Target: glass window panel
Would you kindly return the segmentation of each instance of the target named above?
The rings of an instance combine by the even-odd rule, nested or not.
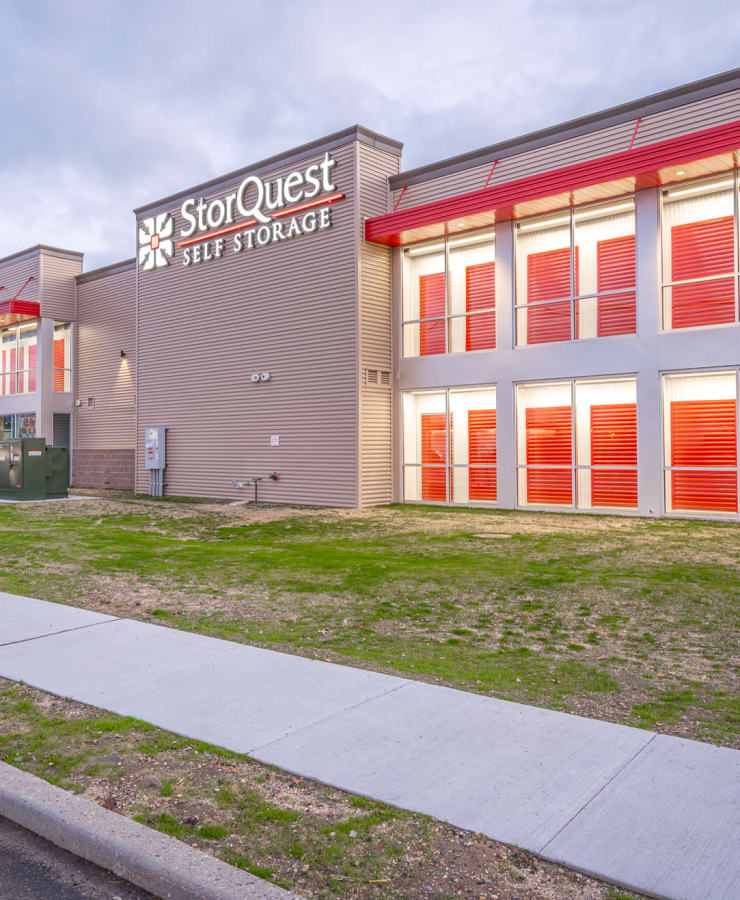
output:
[[[574,211],[574,241],[577,248],[576,265],[576,281],[578,293],[583,296],[626,289],[617,301],[607,297],[579,302],[576,306],[576,338],[589,338],[636,332],[636,255],[634,201],[629,198],[602,206]]]
[[[519,502],[523,505],[572,505],[572,465],[573,461],[572,442],[571,387],[569,382],[517,385],[517,463],[527,467],[524,475],[519,475]]]
[[[444,283],[445,261],[444,242],[439,241],[432,244],[410,248],[404,251],[403,258],[403,320],[407,321],[445,314],[444,301]]]
[[[404,464],[423,465],[439,465],[443,466],[447,463],[444,437],[446,410],[446,399],[444,390],[431,392],[403,392],[403,403]]]
[[[540,343],[570,340],[571,336],[571,300],[555,302],[529,307],[520,307],[517,311],[517,342],[520,346]]]
[[[69,324],[60,324],[54,326],[53,359],[54,370],[53,375],[53,389],[57,392],[71,391],[71,329]]]
[[[596,508],[636,508],[638,504],[637,493],[637,425],[636,380],[632,378],[575,382],[576,414],[576,459],[578,465],[599,467],[578,472],[578,507],[583,509]]]
[[[448,337],[450,352],[467,352],[477,350],[496,349],[496,332],[495,311],[490,311],[473,314],[468,316],[456,316],[449,319],[448,332]]]
[[[665,466],[676,467],[666,473],[666,507],[668,511],[737,513],[737,467],[738,463],[737,418],[737,377],[734,371],[706,373],[691,373],[665,376],[663,382]]]
[[[16,437],[32,437],[36,436],[36,416],[34,412],[29,414],[20,414],[16,415]]]
[[[448,240],[451,313],[467,312],[473,309],[489,309],[495,307],[495,244],[493,231]]]
[[[718,277],[735,272],[735,232],[733,183],[731,178],[723,178],[690,186],[668,189],[663,195],[663,279],[666,284],[702,279],[711,280],[667,286],[663,292],[663,328],[682,328],[735,322],[735,279]]]
[[[571,297],[571,260],[570,213],[518,222],[516,237],[516,304],[521,308],[517,309],[517,345],[522,345],[571,339],[570,315],[570,303],[560,304],[549,302]]]
[[[451,389],[449,394],[451,435],[450,444],[453,466],[450,471],[451,499],[459,503],[496,501],[496,388],[478,389]]]

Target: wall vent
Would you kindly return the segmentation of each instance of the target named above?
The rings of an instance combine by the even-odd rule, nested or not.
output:
[[[391,383],[391,371],[366,368],[364,371],[364,386],[390,387]]]

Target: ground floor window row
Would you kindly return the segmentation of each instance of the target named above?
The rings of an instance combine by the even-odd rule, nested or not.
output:
[[[517,503],[522,506],[580,509],[638,509],[638,415],[635,377],[621,377],[532,383],[516,385],[515,427]],[[403,498],[408,501],[496,504],[497,500],[497,420],[495,387],[404,392],[403,399]],[[738,514],[738,369],[720,371],[672,374],[663,376],[663,472],[666,512],[682,513]]]

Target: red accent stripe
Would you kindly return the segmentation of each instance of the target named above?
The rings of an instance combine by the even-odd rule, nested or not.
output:
[[[301,204],[292,208],[278,211],[272,214],[272,218],[278,218],[294,214],[307,209],[322,205],[330,204],[344,197],[344,193],[338,192],[337,193]]]
[[[487,188],[489,184],[499,160],[495,159],[489,173],[485,183],[484,188]]]
[[[255,219],[251,219],[240,223],[220,229],[216,231],[177,242],[177,247],[182,247],[217,237],[243,229],[257,223]]]
[[[34,280],[34,276],[29,276],[13,298],[11,300],[17,300],[19,296],[25,289],[30,282]]]
[[[407,186],[404,186],[401,191],[395,203],[393,208],[393,212],[396,212],[400,203],[402,198],[407,190]]]
[[[251,226],[257,224],[256,219],[251,219],[201,235],[190,238],[177,242],[177,247],[182,247],[231,233]],[[293,214],[311,208],[322,205],[330,204],[345,197],[343,193],[339,192],[323,198],[293,207],[289,209],[276,212],[272,214],[273,219]]]
[[[645,176],[636,187],[646,187],[657,183],[660,169],[734,150],[740,147],[740,120],[727,124],[617,153],[543,173],[368,219],[365,228],[365,239],[393,246],[405,243],[403,232],[484,212],[496,211],[497,220],[514,219],[516,204],[619,179]]]
[[[632,136],[629,146],[628,150],[632,150],[639,126],[641,122],[642,117],[638,117],[636,121],[635,127]]]

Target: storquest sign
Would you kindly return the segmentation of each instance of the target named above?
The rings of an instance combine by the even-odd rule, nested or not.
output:
[[[256,175],[246,176],[235,191],[223,197],[210,200],[203,198],[189,198],[183,202],[180,210],[184,223],[180,231],[180,240],[173,241],[174,223],[171,215],[167,213],[142,220],[139,227],[139,266],[145,271],[170,265],[175,253],[175,246],[183,249],[182,264],[188,266],[222,258],[229,252],[238,253],[323,230],[332,226],[331,205],[345,196],[337,191],[331,174],[336,162],[327,151],[322,161],[267,182]]]

